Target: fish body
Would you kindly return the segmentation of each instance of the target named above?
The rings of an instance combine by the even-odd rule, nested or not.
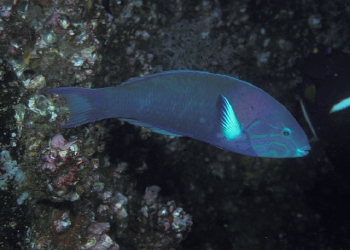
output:
[[[134,124],[146,127],[155,132],[171,135],[190,137],[227,150],[250,156],[268,157],[275,158],[296,157],[305,156],[310,148],[307,138],[302,129],[286,108],[265,92],[249,83],[229,76],[197,71],[183,70],[185,71],[169,71],[130,80],[119,86],[96,89],[87,89],[70,87],[49,90],[47,93],[64,95],[71,113],[70,118],[64,127],[71,127],[98,120],[109,118],[118,118]]]
[[[350,171],[348,167],[350,163],[350,134],[349,130],[350,122],[350,54],[345,52],[329,48],[325,48],[313,53],[300,64],[300,68],[302,79],[301,85],[302,107],[307,120],[314,134],[320,141],[330,161],[339,169],[344,168],[344,174],[346,170],[349,177]]]

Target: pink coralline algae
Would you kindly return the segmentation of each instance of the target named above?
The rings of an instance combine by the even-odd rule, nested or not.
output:
[[[119,192],[108,190],[104,190],[104,184],[100,182],[96,182],[93,187],[93,191],[97,192],[98,198],[103,202],[97,208],[97,218],[103,220],[109,220],[118,224],[119,229],[126,227],[127,219],[128,215],[127,208],[128,198]]]
[[[93,165],[83,157],[80,151],[77,140],[72,140],[67,142],[61,134],[57,134],[51,138],[49,142],[49,147],[43,150],[41,154],[42,165],[41,168],[42,172],[47,176],[47,186],[50,193],[50,199],[54,201],[59,201],[68,200],[73,201],[78,200],[83,193],[90,190],[94,182],[98,181],[97,173],[94,172],[98,167],[98,161],[92,161]],[[86,172],[89,174],[82,174]]]
[[[66,19],[56,12],[54,12],[48,19],[46,23],[45,24],[45,28],[52,28],[57,34],[61,34],[62,36],[65,32],[65,28],[66,30],[69,26],[69,22]]]
[[[110,224],[105,222],[100,222],[102,223],[93,223],[88,229],[89,234],[87,243],[83,246],[77,249],[82,250],[108,250],[117,250],[119,249],[119,245],[112,240],[111,237],[106,234],[109,230],[110,228]]]
[[[54,149],[59,150],[66,150],[70,147],[76,142],[75,140],[67,143],[67,142],[61,134],[57,134],[53,137],[52,137],[49,143],[49,146]]]
[[[88,229],[89,233],[95,235],[101,235],[101,234],[109,231],[110,227],[110,223],[106,222],[102,222],[98,223],[95,223],[91,225]]]
[[[117,240],[120,238],[125,239],[129,239],[127,245],[133,249],[171,249],[176,247],[181,241],[185,239],[191,228],[192,224],[192,217],[181,208],[177,207],[174,201],[170,201],[164,204],[156,202],[160,188],[156,186],[147,187],[142,203],[138,205],[132,194],[129,199],[121,193],[110,189],[99,182],[95,182],[93,190],[97,193],[97,198],[101,201],[100,205],[96,208],[96,220],[100,223],[95,223],[88,228],[91,240],[89,244],[103,241],[95,236],[98,235],[104,239],[106,245],[109,245],[104,235],[109,229],[110,225],[117,229],[115,235]]]

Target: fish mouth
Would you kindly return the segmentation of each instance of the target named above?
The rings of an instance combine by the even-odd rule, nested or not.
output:
[[[305,147],[298,148],[296,151],[295,157],[301,157],[305,156],[310,152],[308,151],[312,148],[309,146],[303,146]]]

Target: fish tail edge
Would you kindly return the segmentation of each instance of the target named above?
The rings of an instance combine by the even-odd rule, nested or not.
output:
[[[77,126],[98,120],[104,119],[104,112],[100,110],[102,99],[103,99],[98,89],[90,89],[74,87],[66,87],[64,88],[60,88],[49,90],[44,93],[49,94],[56,94],[60,95],[64,97],[68,106],[70,112],[70,116],[66,124],[61,127],[63,128],[68,128]]]

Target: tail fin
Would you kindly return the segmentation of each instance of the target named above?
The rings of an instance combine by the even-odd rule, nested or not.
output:
[[[100,89],[90,89],[71,87],[64,87],[66,88],[61,88],[49,90],[44,93],[51,94],[57,94],[61,95],[65,98],[69,108],[70,112],[70,117],[66,124],[61,127],[65,128],[74,127],[83,124],[106,118],[104,114],[105,107],[103,107],[104,100],[103,91]]]

